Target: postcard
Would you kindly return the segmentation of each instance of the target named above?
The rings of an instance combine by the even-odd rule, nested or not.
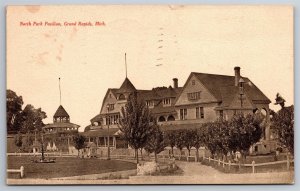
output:
[[[7,6],[6,12],[7,120],[7,184],[14,185],[112,184],[294,184],[294,93],[293,6],[283,5],[119,5],[44,5],[40,6]]]

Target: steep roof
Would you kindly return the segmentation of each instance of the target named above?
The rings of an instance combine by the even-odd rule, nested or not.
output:
[[[56,111],[54,115],[55,119],[57,117],[69,117],[68,113],[66,111],[61,104]]]
[[[194,74],[209,91],[218,101],[224,101],[228,103],[230,101],[229,99],[233,98],[236,93],[237,92],[239,87],[235,86],[235,76],[229,76],[213,74],[200,73],[196,73],[195,72],[191,73]],[[244,84],[244,89],[245,93],[249,98],[250,99],[254,101],[261,101],[270,103],[271,101],[253,84],[248,78],[242,77],[245,83]]]
[[[121,93],[130,92],[136,91],[136,89],[129,79],[126,77],[124,81],[119,89],[118,91],[117,89],[117,93]]]

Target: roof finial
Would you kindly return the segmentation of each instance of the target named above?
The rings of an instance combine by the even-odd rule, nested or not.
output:
[[[60,106],[61,104],[61,91],[60,80],[60,76],[59,78],[59,86],[60,98]]]
[[[126,79],[127,77],[127,66],[126,53],[125,54],[125,65],[126,75]]]

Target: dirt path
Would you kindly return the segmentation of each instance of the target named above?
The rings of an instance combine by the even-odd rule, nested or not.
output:
[[[179,167],[180,168],[184,171],[184,176],[211,176],[220,175],[225,174],[209,166],[203,165],[201,163],[187,162],[180,161],[176,161],[176,163]]]

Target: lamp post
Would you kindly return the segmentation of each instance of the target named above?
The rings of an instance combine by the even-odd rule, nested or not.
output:
[[[108,150],[107,152],[108,156],[107,155],[107,160],[110,160],[110,142],[109,127],[109,122],[110,124],[109,115],[109,105],[108,103],[106,107],[107,109],[107,120],[106,120],[108,128],[108,135],[107,140],[108,138],[107,142],[108,142],[107,146]]]

